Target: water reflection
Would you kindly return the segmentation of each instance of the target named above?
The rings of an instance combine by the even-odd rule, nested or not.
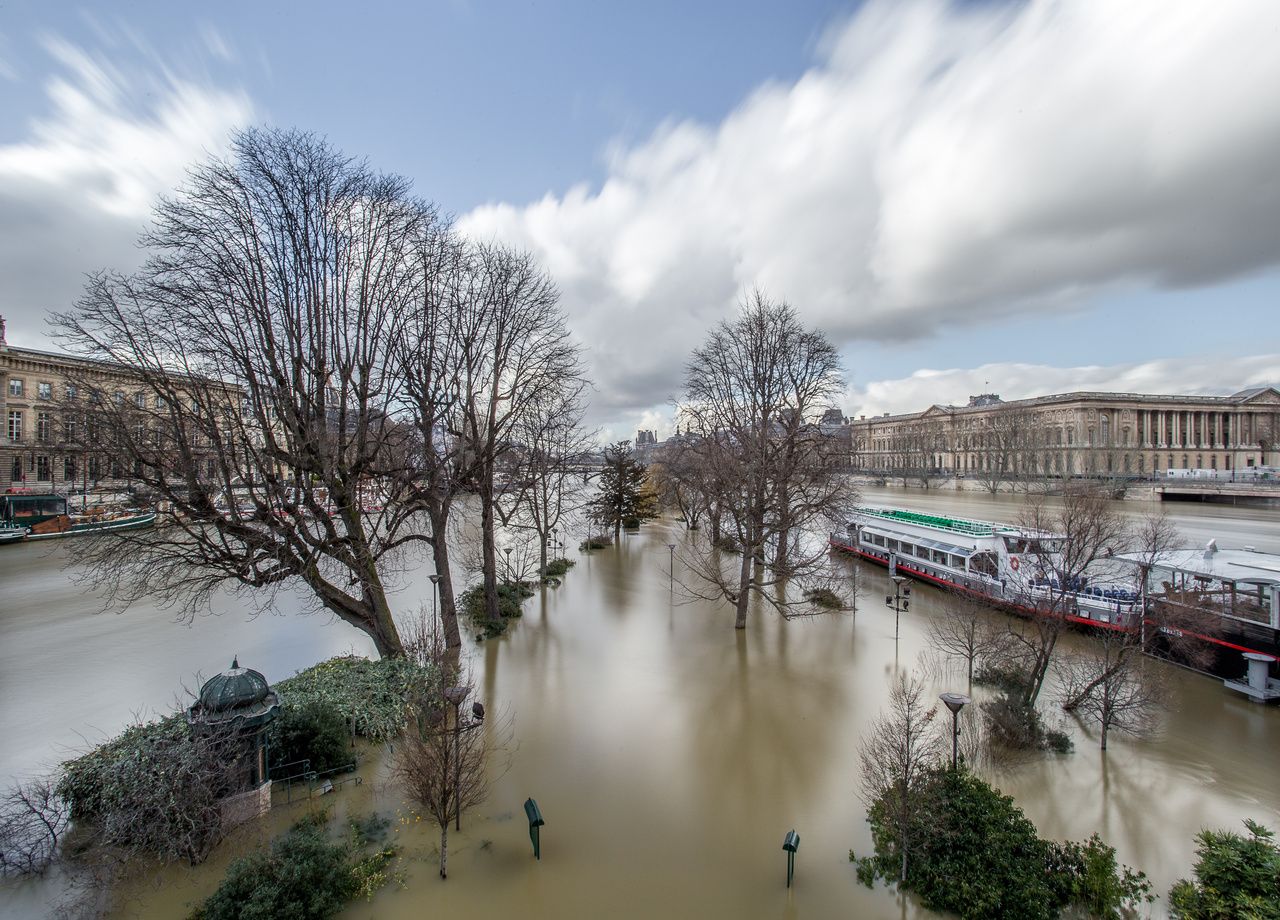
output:
[[[567,918],[727,915],[746,917],[912,917],[922,914],[906,899],[857,886],[846,853],[871,846],[858,793],[857,742],[881,709],[895,668],[917,668],[929,621],[941,612],[946,596],[920,585],[895,642],[893,613],[882,601],[892,590],[885,572],[840,558],[832,563],[858,594],[858,612],[785,621],[764,606],[752,610],[747,630],[734,631],[732,610],[672,595],[667,542],[682,543],[682,532],[661,522],[578,561],[559,588],[538,592],[510,636],[467,646],[486,706],[511,712],[516,740],[509,771],[497,781],[491,800],[451,836],[450,879],[441,883],[433,869],[435,830],[405,829],[407,888],[387,890],[343,915],[355,918],[416,918],[427,912]],[[349,627],[280,615],[249,623],[232,606],[187,628],[154,608],[95,617],[95,602],[64,582],[55,554],[20,546],[0,553],[6,604],[0,616],[0,724],[6,777],[37,763],[87,730],[115,731],[139,703],[159,707],[198,669],[214,669],[236,652],[276,680],[329,654],[368,645]],[[1273,766],[1280,751],[1280,712],[1252,705],[1203,677],[1170,670],[1171,711],[1158,738],[1143,742],[1114,737],[1104,758],[1087,731],[1067,720],[1078,751],[1001,769],[992,778],[1016,798],[1045,836],[1080,839],[1097,830],[1118,848],[1121,859],[1148,871],[1161,894],[1191,863],[1195,832],[1203,825],[1236,827],[1248,815],[1280,827]],[[195,874],[179,867],[160,873],[160,887],[141,883],[121,916],[177,917],[215,885],[230,853]],[[1280,547],[1280,527],[1269,513],[1230,509],[1230,519],[1209,519],[1198,510],[1178,521],[1193,533],[1249,531],[1248,543]],[[339,808],[394,810],[401,806],[378,763],[370,761],[365,786],[340,795]],[[967,496],[909,493],[916,506],[1008,519],[1011,507]],[[532,794],[546,815],[541,863],[533,862],[520,804]],[[803,836],[794,889],[786,891],[782,835],[794,826]],[[405,610],[430,596],[425,574],[413,574],[400,598]],[[934,692],[961,687],[955,673],[931,675]],[[273,816],[277,827],[296,817],[296,809]]]

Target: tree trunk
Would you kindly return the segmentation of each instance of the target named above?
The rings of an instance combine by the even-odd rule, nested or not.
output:
[[[440,877],[447,880],[447,855],[448,821],[441,822],[440,865]]]
[[[497,585],[493,471],[491,465],[486,463],[482,468],[478,490],[481,502],[482,547],[483,551],[482,569],[486,615],[491,623],[498,624],[501,618]]]
[[[428,511],[428,516],[431,521],[433,558],[436,573],[439,577],[436,589],[439,595],[439,610],[448,648],[459,648],[461,644],[461,637],[450,571],[449,554],[446,537],[448,516],[448,511],[442,508],[436,508],[433,502]]]

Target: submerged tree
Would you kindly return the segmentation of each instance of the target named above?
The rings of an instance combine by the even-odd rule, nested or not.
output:
[[[735,627],[744,629],[751,597],[757,597],[785,612],[803,599],[769,589],[790,580],[803,581],[825,571],[826,541],[806,540],[807,533],[835,520],[843,523],[857,496],[848,478],[836,472],[848,448],[839,438],[828,437],[816,423],[844,387],[835,346],[820,332],[804,329],[794,308],[769,299],[757,291],[746,300],[737,319],[720,323],[692,355],[686,367],[685,396],[678,409],[698,443],[699,459],[712,474],[699,479],[706,506],[713,509],[713,540],[703,544],[691,567],[712,596],[731,602],[735,609]],[[716,550],[728,541],[742,550],[739,562],[728,571]]]
[[[637,460],[630,441],[620,441],[604,448],[602,469],[597,495],[589,503],[589,513],[593,522],[612,529],[616,540],[620,535],[622,528],[632,522],[637,524],[657,516],[658,506],[656,495],[648,484],[645,465]]]

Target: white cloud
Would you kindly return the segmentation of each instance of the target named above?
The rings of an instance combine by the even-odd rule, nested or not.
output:
[[[717,126],[685,122],[664,125],[642,144],[613,150],[600,188],[580,186],[523,207],[494,203],[463,216],[462,228],[481,237],[505,239],[539,254],[561,285],[574,326],[593,349],[601,417],[658,406],[678,390],[683,360],[713,321],[728,314],[741,291],[757,283],[839,338],[911,338],[949,322],[978,323],[1015,312],[1046,310],[1115,282],[1170,286],[1210,283],[1280,262],[1280,57],[1274,47],[1280,4],[1228,0],[1212,5],[1144,0],[1037,0],[1011,8],[958,9],[936,2],[889,3],[875,1],[828,35],[821,60],[794,83],[762,85]]]
[[[1208,357],[1202,359],[1170,358],[1127,364],[1056,367],[1039,364],[1004,363],[988,364],[976,368],[922,369],[904,378],[877,381],[849,392],[846,403],[852,416],[921,411],[932,404],[965,405],[971,395],[993,392],[1008,400],[1075,391],[1118,392],[1175,395],[1191,394],[1226,395],[1249,387],[1280,384],[1280,354],[1262,354],[1250,356]]]
[[[9,322],[9,340],[37,345],[44,339],[44,313],[68,307],[80,293],[86,272],[105,267],[128,269],[139,260],[133,242],[158,195],[181,183],[188,165],[224,148],[233,128],[248,123],[254,116],[253,104],[243,91],[212,86],[206,78],[188,78],[158,59],[144,57],[138,70],[127,69],[103,53],[93,53],[55,37],[43,43],[58,69],[44,82],[49,111],[30,125],[23,140],[0,147],[0,303]]]

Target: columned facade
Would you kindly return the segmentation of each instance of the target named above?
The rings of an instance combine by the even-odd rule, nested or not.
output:
[[[1070,393],[1006,402],[991,394],[971,398],[969,406],[932,406],[922,412],[894,416],[862,417],[850,422],[852,465],[855,469],[893,473],[918,468],[941,474],[1029,476],[1146,476],[1202,470],[1253,476],[1262,468],[1280,466],[1280,390],[1261,386],[1228,396],[1173,396],[1119,393]]]

